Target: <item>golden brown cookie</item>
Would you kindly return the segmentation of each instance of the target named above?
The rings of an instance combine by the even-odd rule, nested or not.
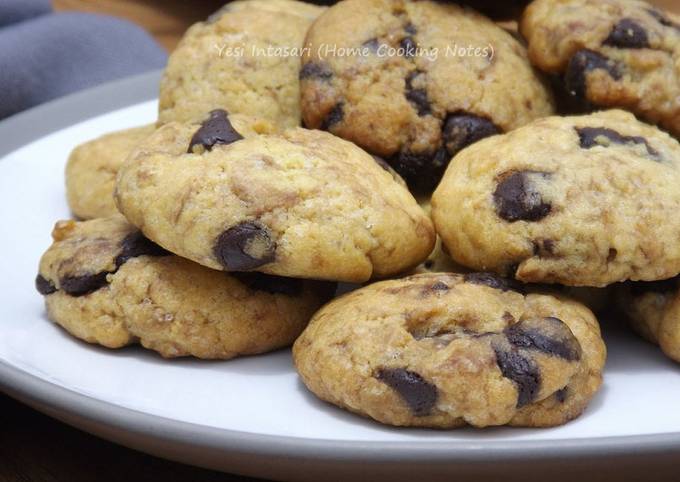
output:
[[[267,120],[282,128],[298,126],[300,122],[299,89],[298,73],[300,68],[300,53],[306,33],[313,19],[324,8],[290,0],[285,2],[279,1],[273,2],[237,2],[227,5],[207,21],[198,23],[190,27],[171,56],[161,82],[159,104],[159,123],[197,121],[213,109],[224,109],[228,112],[256,116]]]
[[[318,312],[293,347],[295,365],[305,385],[320,398],[352,411],[390,425],[452,428],[468,424],[478,427],[505,425],[540,427],[559,425],[577,417],[585,408],[599,387],[606,352],[596,319],[586,307],[574,301],[541,294],[526,294],[514,282],[483,273],[462,274],[421,274],[402,279],[379,282],[345,295],[329,303]]]
[[[131,223],[138,227],[152,240],[176,254],[211,268],[229,271],[257,271],[285,276],[355,282],[363,282],[373,277],[386,277],[414,267],[426,258],[433,248],[435,236],[431,221],[404,186],[370,156],[355,145],[324,132],[296,128],[279,135],[241,136],[224,115],[206,120],[202,125],[168,124],[160,129],[142,145],[120,171],[116,192],[118,207]]]
[[[680,17],[660,10],[644,1],[636,0],[536,0],[525,11],[520,28],[522,35],[527,39],[531,61],[543,71],[561,76],[570,95],[587,107],[616,107],[626,109],[653,123],[658,124],[676,135],[680,135]]]
[[[82,340],[112,348],[118,348],[135,343],[156,351],[164,357],[192,356],[210,359],[226,359],[241,355],[261,353],[288,345],[299,335],[311,316],[332,293],[330,284],[263,275],[259,273],[232,275],[208,269],[169,253],[147,239],[120,215],[83,222],[59,221],[53,232],[54,243],[42,257],[36,287],[45,297],[48,317]]]
[[[620,309],[628,318],[633,329],[644,338],[653,343],[659,345],[664,354],[680,363],[680,279],[676,277],[671,279],[646,283],[626,283],[619,286],[617,294]]]
[[[331,7],[316,20],[308,34],[301,73],[302,115],[307,127],[330,131],[387,160],[412,188],[418,191],[429,192],[435,187],[452,156],[464,147],[484,137],[511,130],[554,111],[550,92],[531,67],[523,46],[507,32],[482,15],[454,4],[427,0],[415,2],[400,0],[344,0]]]
[[[66,168],[66,190],[68,203],[74,215],[81,219],[89,219],[110,216],[117,213],[113,197],[117,172],[135,146],[154,131],[155,125],[147,125],[107,134],[78,146],[70,154]]]
[[[680,204],[680,143],[655,127],[637,121],[632,114],[621,111],[608,111],[585,116],[544,118],[507,134],[483,140],[456,155],[432,199],[432,216],[438,232],[454,260],[470,268],[503,273],[525,282],[601,287],[618,281],[667,279],[680,273],[680,222],[675,214]]]

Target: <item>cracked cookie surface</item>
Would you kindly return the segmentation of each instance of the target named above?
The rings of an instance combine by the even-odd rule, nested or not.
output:
[[[628,318],[633,329],[641,336],[647,340],[659,346],[666,356],[680,363],[680,278],[676,277],[667,280],[645,283],[644,282],[623,284],[617,288],[618,301],[622,311]]]
[[[617,107],[630,110],[649,121],[658,124],[676,135],[680,134],[680,17],[660,10],[646,2],[635,0],[536,0],[525,11],[520,27],[521,34],[527,39],[531,61],[543,71],[562,76],[569,94],[586,106]]]
[[[484,140],[460,153],[451,164],[432,199],[432,216],[438,232],[455,261],[474,269],[493,271],[513,276],[522,281],[600,287],[619,281],[632,280],[650,281],[672,277],[680,273],[680,224],[675,214],[680,203],[680,144],[666,133],[636,120],[633,115],[622,111],[609,111],[585,116],[545,118],[507,134]]]
[[[268,276],[258,273],[241,275],[232,275],[208,269],[169,253],[147,239],[119,215],[82,222],[59,221],[53,232],[54,242],[42,257],[36,287],[45,298],[48,317],[77,338],[112,348],[138,343],[167,357],[192,356],[209,359],[226,359],[241,355],[266,352],[292,343],[306,325],[311,316],[332,294],[331,284]]]
[[[117,213],[113,197],[117,172],[135,146],[154,131],[155,125],[148,125],[110,133],[82,144],[73,149],[68,160],[65,173],[67,201],[73,213],[80,219],[87,219],[110,216]]]
[[[298,73],[300,66],[300,55],[292,50],[302,48],[305,35],[314,17],[325,9],[300,2],[286,1],[267,2],[258,1],[229,4],[205,21],[191,26],[170,57],[161,82],[159,102],[159,123],[196,121],[212,110],[221,108],[230,112],[261,117],[282,128],[300,126],[299,88]]]
[[[140,147],[120,172],[116,195],[120,211],[150,238],[170,251],[211,268],[229,271],[258,271],[285,276],[356,282],[398,273],[413,267],[426,258],[433,248],[435,236],[431,221],[405,187],[371,156],[353,144],[323,132],[296,128],[279,135],[241,136],[228,122],[212,117],[201,124],[169,124],[161,128]],[[213,145],[213,139],[229,139]]]
[[[485,273],[458,274],[425,274],[375,283],[334,300],[317,312],[293,347],[294,363],[305,385],[321,399],[387,424],[441,428],[451,428],[468,424],[479,427],[501,425],[542,427],[562,424],[578,416],[585,408],[599,387],[606,353],[596,319],[586,307],[571,300],[539,294],[524,294],[516,282]]]
[[[551,94],[531,67],[525,49],[512,36],[478,13],[455,5],[429,1],[409,2],[398,0],[345,0],[328,9],[311,27],[306,39],[307,51],[300,71],[302,115],[307,127],[324,129],[354,142],[371,153],[383,157],[402,175],[412,189],[431,193],[452,156],[462,148],[484,137],[514,129],[536,118],[552,114],[553,108]],[[457,49],[467,48],[465,55],[456,55]]]

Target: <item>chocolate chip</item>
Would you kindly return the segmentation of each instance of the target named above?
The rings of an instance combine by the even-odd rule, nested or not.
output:
[[[405,92],[404,94],[406,98],[414,107],[417,111],[419,116],[425,116],[431,114],[431,105],[428,98],[427,90],[423,88],[415,88],[413,85],[414,80],[424,74],[419,71],[414,71],[409,73],[405,80]]]
[[[38,274],[35,280],[35,286],[37,290],[40,294],[45,296],[53,293],[57,291],[57,290],[53,283],[46,279],[42,275]]]
[[[438,395],[436,386],[426,381],[417,373],[401,368],[381,368],[375,376],[375,377],[397,392],[415,416],[426,416],[430,414],[436,403]]]
[[[83,296],[94,292],[102,288],[108,284],[107,275],[116,273],[118,269],[130,259],[136,257],[147,255],[148,256],[166,256],[172,254],[144,237],[141,232],[136,231],[127,235],[121,243],[119,252],[114,261],[115,265],[115,269],[111,271],[104,271],[97,273],[78,276],[66,276],[60,279],[60,288],[66,293],[72,296]],[[36,281],[36,285],[39,291],[44,294],[40,289],[57,291],[53,285],[46,286],[42,286],[43,281],[50,283],[43,279],[40,275]]]
[[[540,368],[532,359],[526,356],[516,349],[508,349],[504,348],[499,344],[494,344],[493,348],[496,356],[496,361],[501,371],[502,375],[515,383],[518,393],[517,407],[520,408],[534,401],[540,389],[541,381]]]
[[[344,117],[344,104],[341,102],[335,105],[327,115],[323,121],[321,125],[321,130],[329,130],[333,126],[338,123],[342,121]]]
[[[229,120],[227,112],[221,109],[217,109],[212,111],[209,116],[201,125],[192,138],[187,152],[190,153],[194,152],[194,147],[201,146],[209,151],[217,144],[226,145],[244,138],[234,128]]]
[[[450,288],[447,284],[441,281],[437,281],[429,288],[433,291],[448,291]]]
[[[530,174],[538,174],[547,175],[544,173],[538,173],[531,171],[510,171],[502,175],[494,192],[493,197],[497,213],[499,217],[510,222],[514,222],[519,220],[530,221],[538,221],[550,214],[552,208],[550,204],[543,201],[540,192],[537,191],[529,177]]]
[[[71,276],[65,277],[60,280],[60,289],[72,296],[83,296],[94,292],[102,288],[107,285],[107,277],[110,273],[105,271],[103,272],[87,275],[77,276]]]
[[[564,387],[564,388],[559,390],[555,392],[555,396],[558,402],[560,403],[564,403],[568,397],[569,391],[568,387]]]
[[[442,131],[442,136],[444,144],[449,154],[453,156],[464,148],[484,138],[501,133],[501,131],[494,123],[487,119],[476,115],[463,112],[449,114],[444,123]]]
[[[400,42],[400,48],[402,49],[404,57],[411,58],[415,56],[416,54],[417,45],[415,41],[412,37],[404,37]]]
[[[598,52],[588,49],[581,49],[574,54],[570,60],[565,73],[565,83],[569,94],[581,100],[585,100],[587,96],[587,89],[586,74],[591,71],[599,69],[604,70],[615,80],[621,80],[621,73],[617,64]]]
[[[549,317],[537,320],[524,320],[512,325],[505,330],[505,334],[510,344],[516,347],[539,351],[543,353],[561,358],[568,361],[578,361],[581,357],[581,349],[580,345],[567,325],[559,319],[554,317]]]
[[[678,289],[678,281],[680,281],[680,277],[676,276],[676,277],[664,280],[645,282],[631,282],[629,283],[631,294],[634,296],[639,296],[650,292],[659,293],[666,293],[673,292]]]
[[[465,274],[463,277],[464,282],[486,286],[503,291],[514,291],[520,293],[524,292],[523,286],[518,282],[512,279],[504,278],[492,273],[484,272],[474,272]]]
[[[299,79],[302,80],[307,79],[311,79],[328,80],[332,78],[334,74],[329,65],[325,63],[307,62],[301,69],[299,73]]]
[[[604,41],[604,45],[622,48],[636,49],[649,47],[649,40],[646,30],[639,24],[635,21],[629,18],[624,18],[615,25],[609,35]]]
[[[406,182],[412,191],[424,193],[431,192],[438,184],[450,160],[448,153],[443,147],[433,153],[429,152],[416,153],[406,150],[401,152],[391,159],[390,163],[395,170]]]
[[[130,259],[136,257],[147,255],[156,257],[161,256],[167,256],[171,254],[163,248],[146,238],[139,230],[126,236],[121,244],[121,251],[114,261],[117,269]]]
[[[304,282],[300,279],[267,274],[256,272],[235,272],[230,274],[251,289],[258,291],[263,291],[272,294],[280,294],[288,296],[298,296],[302,293]]]
[[[412,35],[416,35],[418,31],[416,26],[413,23],[409,22],[404,26],[404,31],[408,34],[412,36]]]
[[[575,129],[579,137],[580,148],[589,149],[596,146],[602,146],[607,147],[607,143],[602,141],[605,139],[615,144],[626,145],[634,144],[635,145],[644,145],[649,155],[656,158],[660,154],[655,149],[651,147],[646,139],[640,136],[629,136],[623,135],[613,129],[602,127],[576,127]]]
[[[377,51],[380,46],[380,41],[376,38],[372,38],[362,43],[362,46],[367,48],[371,50],[372,51]]]
[[[218,260],[227,271],[238,271],[254,269],[274,261],[275,257],[276,244],[268,228],[256,221],[246,221],[229,228],[219,236],[214,247],[214,254]]]

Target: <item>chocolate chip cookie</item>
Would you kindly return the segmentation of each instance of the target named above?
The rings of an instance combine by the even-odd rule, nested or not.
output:
[[[57,223],[53,232],[54,243],[42,257],[36,287],[45,298],[48,317],[80,339],[112,348],[138,343],[167,357],[191,356],[210,359],[226,359],[241,355],[261,353],[288,345],[299,335],[311,316],[332,293],[332,285],[265,275],[259,273],[232,275],[208,269],[171,254],[150,241],[118,215],[84,222],[62,221]]]
[[[324,132],[296,128],[279,135],[244,136],[223,116],[213,116],[201,125],[170,123],[161,128],[143,144],[120,171],[116,194],[119,210],[148,237],[172,252],[211,268],[229,271],[258,271],[285,276],[355,282],[392,275],[414,267],[426,258],[433,248],[435,236],[431,221],[405,187],[401,184],[371,156],[353,144]]]
[[[677,60],[680,55],[680,17],[662,11],[643,1],[633,0],[536,0],[525,11],[520,28],[522,35],[528,40],[530,60],[543,71],[562,76],[567,91],[585,107],[618,107],[630,110],[648,121],[658,124],[676,135],[680,135],[680,64]]]
[[[325,8],[292,1],[285,2],[261,2],[239,2],[234,5],[229,4],[205,22],[196,23],[188,30],[171,56],[161,82],[159,105],[159,123],[166,123],[172,121],[198,121],[209,111],[220,108],[231,112],[261,117],[281,127],[300,126],[299,85],[300,53],[306,33],[315,15]]]
[[[524,47],[508,33],[480,14],[456,5],[431,1],[375,0],[345,0],[333,6],[318,18],[309,31],[300,75],[303,122],[310,128],[327,130],[353,142],[388,161],[415,191],[432,192],[452,156],[463,148],[485,137],[508,131],[553,112],[552,96],[530,65]]]
[[[77,146],[70,154],[66,168],[66,190],[68,203],[74,215],[81,219],[88,219],[113,215],[117,212],[113,198],[116,175],[119,169],[135,146],[154,131],[154,125],[147,125],[111,133]]]
[[[644,338],[653,343],[659,345],[666,356],[680,363],[680,278],[676,277],[667,280],[645,283],[625,283],[618,287],[618,299],[621,310],[628,318],[633,329]]]
[[[474,269],[503,273],[525,282],[559,283],[564,285],[601,287],[618,281],[631,280],[650,281],[672,277],[680,273],[680,222],[676,215],[680,201],[680,143],[655,127],[637,121],[632,114],[621,111],[609,111],[585,116],[544,118],[507,134],[484,140],[462,151],[450,165],[432,199],[432,216],[438,232],[455,261]]]
[[[562,424],[580,415],[599,387],[605,358],[605,350],[597,321],[588,309],[576,302],[540,294],[526,294],[516,282],[485,273],[458,274],[421,274],[398,280],[378,282],[334,300],[318,311],[293,347],[295,365],[305,385],[320,398],[357,413],[390,425],[452,428],[468,424],[477,427],[504,425],[544,427]]]

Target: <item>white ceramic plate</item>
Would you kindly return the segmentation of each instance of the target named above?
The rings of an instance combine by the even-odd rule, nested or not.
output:
[[[156,100],[148,100],[157,87],[158,75],[154,73],[85,92],[33,110],[0,124],[0,196],[0,388],[51,415],[115,441],[159,455],[213,468],[271,478],[309,480],[350,478],[360,473],[392,480],[422,476],[430,480],[471,473],[490,476],[503,473],[506,480],[532,472],[538,466],[561,473],[588,470],[605,461],[610,469],[645,457],[674,458],[680,451],[680,367],[666,360],[656,348],[615,327],[607,330],[609,353],[604,386],[582,417],[562,427],[544,430],[504,429],[438,431],[388,428],[324,404],[308,393],[295,374],[288,351],[223,362],[188,360],[168,361],[136,347],[113,352],[77,341],[46,319],[42,299],[33,287],[39,258],[50,243],[50,232],[55,220],[70,217],[64,194],[63,170],[69,151],[77,144],[110,131],[155,121]],[[4,155],[9,144],[29,143]]]

